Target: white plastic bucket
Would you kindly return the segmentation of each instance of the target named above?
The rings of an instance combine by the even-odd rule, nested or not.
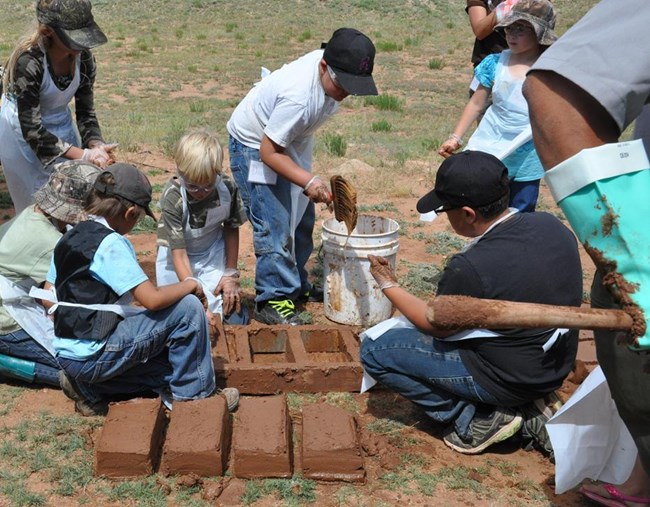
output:
[[[395,268],[397,253],[399,249],[399,224],[391,219],[377,216],[359,215],[356,227],[348,237],[346,225],[333,218],[327,220],[323,223],[322,230],[324,297],[324,313],[327,318],[338,323],[353,325],[371,326],[389,318],[393,311],[392,303],[384,296],[370,272],[370,264],[367,257],[369,254],[387,258],[391,266]]]

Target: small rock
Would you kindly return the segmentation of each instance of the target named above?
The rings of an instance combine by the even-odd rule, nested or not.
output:
[[[189,488],[198,485],[202,484],[202,480],[197,474],[191,473],[192,474],[187,474],[179,476],[176,481],[176,484],[181,487],[185,487]]]

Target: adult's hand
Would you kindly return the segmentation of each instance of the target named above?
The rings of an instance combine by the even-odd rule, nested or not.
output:
[[[381,290],[393,287],[399,287],[399,284],[395,274],[387,259],[382,257],[371,255],[367,255],[370,262],[370,272],[379,286]]]
[[[332,200],[332,195],[330,190],[326,183],[321,180],[319,176],[315,176],[306,185],[303,192],[312,202],[329,204]]]
[[[438,154],[446,158],[454,154],[461,146],[460,142],[456,139],[451,137],[442,144],[438,150]]]
[[[84,149],[83,154],[81,160],[88,162],[97,166],[101,168],[105,168],[109,165],[111,161],[111,156],[103,148],[99,147],[92,148],[88,148]]]
[[[217,295],[221,294],[223,299],[223,315],[230,315],[234,310],[237,314],[241,312],[241,307],[240,288],[239,275],[233,275],[229,276],[223,275],[213,294]]]

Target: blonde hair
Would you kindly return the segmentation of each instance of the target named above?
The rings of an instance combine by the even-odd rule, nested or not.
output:
[[[37,27],[31,34],[21,37],[17,43],[7,62],[2,83],[2,88],[5,94],[12,92],[12,85],[14,81],[16,65],[18,60],[21,55],[31,49],[40,45],[45,49],[50,46],[50,37],[48,36],[49,28],[45,25],[39,23]]]
[[[207,129],[197,129],[186,134],[178,141],[175,152],[175,160],[180,176],[186,178],[192,182],[200,185],[209,183],[222,172],[223,154],[222,148],[215,134]]]

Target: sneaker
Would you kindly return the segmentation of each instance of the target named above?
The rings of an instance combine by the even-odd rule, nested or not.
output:
[[[229,412],[233,412],[238,406],[240,398],[240,394],[237,388],[231,387],[227,387],[217,392],[218,394],[224,397],[226,401],[228,410]]]
[[[452,430],[443,437],[445,444],[457,452],[465,454],[477,454],[482,452],[488,447],[494,444],[505,440],[516,434],[522,426],[522,416],[517,412],[508,408],[497,407],[492,413],[487,416],[475,416],[470,424],[471,437],[467,440],[460,437],[456,431]]]
[[[538,449],[553,461],[554,457],[553,450],[549,436],[545,426],[549,419],[562,407],[562,403],[557,394],[553,392],[541,398],[537,399],[532,402],[520,407],[523,415],[522,440],[523,440],[522,446],[527,450]]]
[[[324,292],[322,288],[312,285],[311,290],[307,291],[298,297],[299,302],[303,303],[310,302],[317,302],[322,303],[324,300]]]
[[[304,324],[295,311],[295,305],[293,301],[289,299],[282,299],[280,300],[271,300],[257,304],[254,313],[254,318],[261,323],[272,325],[278,324],[299,325]]]
[[[73,379],[69,378],[64,371],[59,371],[59,381],[61,388],[66,396],[75,402],[75,411],[84,416],[105,416],[108,411],[108,402],[104,401],[92,402],[83,397]]]

